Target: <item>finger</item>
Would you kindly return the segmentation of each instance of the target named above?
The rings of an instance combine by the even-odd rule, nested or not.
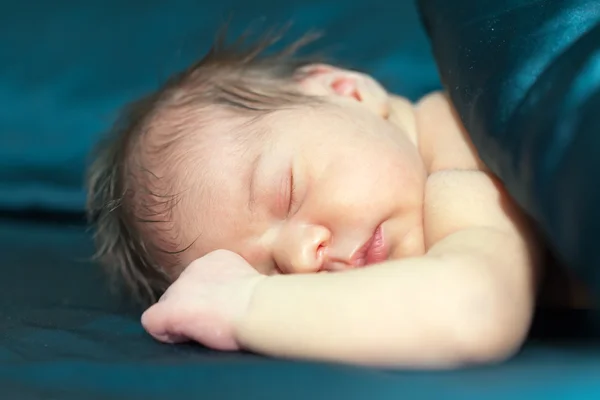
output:
[[[141,323],[145,330],[158,341],[165,343],[182,343],[190,340],[185,336],[180,334],[176,334],[172,332],[171,328],[169,307],[166,302],[159,302],[152,306],[141,315]]]

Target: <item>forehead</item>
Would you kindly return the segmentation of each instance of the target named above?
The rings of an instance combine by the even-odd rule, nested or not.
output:
[[[180,200],[173,211],[173,221],[177,236],[177,246],[180,250],[190,247],[182,256],[183,262],[188,262],[212,250],[215,243],[234,242],[237,236],[242,236],[250,225],[249,216],[245,211],[248,207],[249,192],[248,188],[251,178],[252,167],[258,158],[265,134],[259,119],[215,117],[211,123],[196,130],[191,129],[186,138],[186,144],[179,147],[179,161],[170,166],[176,192],[181,193]]]

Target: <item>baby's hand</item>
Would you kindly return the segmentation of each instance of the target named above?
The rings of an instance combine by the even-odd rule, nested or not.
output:
[[[191,263],[176,281],[170,287],[156,304],[149,308],[142,316],[142,324],[149,334],[159,341],[170,343],[189,341],[196,341],[208,347],[219,350],[238,350],[239,346],[235,337],[236,325],[245,313],[257,284],[266,277],[255,270],[238,254],[224,250],[217,250]]]

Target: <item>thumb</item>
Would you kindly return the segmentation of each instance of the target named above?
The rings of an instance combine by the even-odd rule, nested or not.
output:
[[[171,329],[172,323],[170,316],[171,314],[169,305],[164,301],[159,301],[144,312],[141,317],[141,323],[145,330],[158,341],[166,343],[179,343],[188,341],[189,339],[182,335],[173,333]]]

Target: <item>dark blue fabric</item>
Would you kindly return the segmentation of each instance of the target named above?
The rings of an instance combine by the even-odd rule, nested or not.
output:
[[[130,400],[187,399],[328,400],[335,399],[356,400],[403,399],[494,400],[542,398],[546,400],[587,399],[600,397],[600,347],[592,342],[576,339],[581,336],[575,329],[564,333],[561,341],[542,340],[532,341],[519,356],[504,365],[468,370],[436,373],[391,371],[316,363],[276,360],[249,354],[212,352],[195,345],[168,346],[157,343],[145,334],[139,322],[139,312],[116,297],[108,297],[99,268],[87,261],[92,248],[89,235],[80,227],[50,226],[4,222],[0,220],[0,357],[0,400],[52,399],[69,400]],[[557,323],[566,327],[573,328],[574,322]]]
[[[511,194],[537,221],[561,259],[600,294],[600,255],[598,251],[600,218],[600,73],[600,2],[596,0],[507,0],[488,2],[476,0],[462,0],[458,3],[441,0],[421,0],[420,4],[424,20],[429,32],[443,82],[483,159],[504,182]]]
[[[84,204],[83,173],[87,152],[110,125],[118,108],[142,94],[153,89],[168,76],[202,55],[208,48],[219,26],[231,17],[232,34],[239,33],[252,24],[259,30],[291,21],[290,40],[313,28],[327,34],[315,49],[325,50],[342,63],[369,71],[394,90],[416,98],[438,86],[437,72],[412,0],[390,2],[386,0],[359,0],[343,2],[332,0],[252,1],[162,0],[28,0],[16,1],[0,0],[0,152],[0,209],[26,209],[81,210]]]

